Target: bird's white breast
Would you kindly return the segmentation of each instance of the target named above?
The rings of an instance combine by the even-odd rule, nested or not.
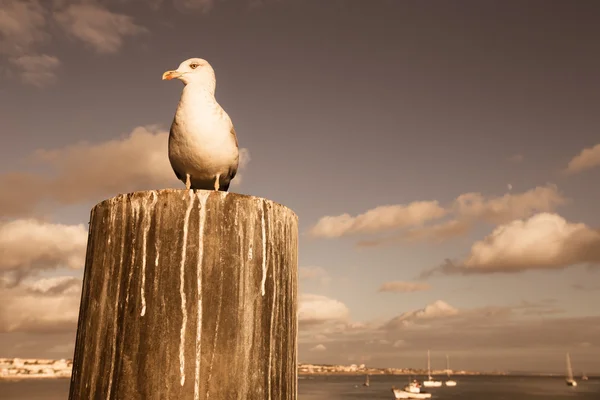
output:
[[[174,168],[193,176],[206,175],[206,176],[225,173],[237,160],[238,150],[235,139],[231,132],[232,124],[228,115],[220,106],[210,92],[189,85],[184,88],[176,113],[171,132],[169,151],[170,158]]]

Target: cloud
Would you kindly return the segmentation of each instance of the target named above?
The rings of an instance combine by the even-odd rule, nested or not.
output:
[[[25,277],[34,275],[40,272],[62,268],[80,269],[84,267],[87,238],[87,229],[82,225],[69,225],[55,224],[28,219],[0,223],[0,268],[0,276],[10,276],[14,282],[19,282]]]
[[[576,174],[600,166],[600,143],[592,147],[588,148],[581,151],[578,155],[574,157],[570,160],[564,173],[568,175]]]
[[[214,0],[173,0],[175,7],[180,11],[184,12],[190,10],[195,11],[199,11],[203,13],[207,13],[211,11],[216,1]]]
[[[50,36],[47,32],[47,10],[43,8],[40,2],[36,0],[0,0],[0,54],[6,57],[11,68],[7,70],[11,76],[13,69],[23,83],[43,88],[56,82],[56,71],[60,65],[58,58],[51,55],[36,53],[35,47],[48,41]]]
[[[390,292],[403,293],[410,292],[425,291],[431,289],[430,285],[426,283],[396,281],[388,282],[382,284],[378,290],[380,292]]]
[[[576,283],[571,285],[572,288],[579,291],[600,291],[600,285],[589,285]]]
[[[0,53],[15,56],[20,56],[28,53],[33,46],[47,40],[49,36],[46,32],[46,11],[37,0],[0,0]]]
[[[325,216],[320,219],[310,232],[313,236],[317,237],[334,238],[353,234],[368,233],[375,233],[396,228],[420,225],[428,220],[440,218],[446,214],[446,211],[440,207],[437,201],[420,201],[411,203],[407,205],[390,205],[377,207],[355,217],[348,214],[344,214],[337,216]]]
[[[337,300],[324,296],[313,294],[303,294],[299,296],[298,320],[301,328],[322,324],[330,322],[346,321],[349,315],[349,311],[345,304]]]
[[[465,219],[455,219],[436,224],[410,229],[400,234],[371,240],[362,240],[357,242],[357,247],[376,247],[388,245],[400,242],[420,242],[424,241],[438,243],[468,234],[471,230],[473,226],[473,222]]]
[[[17,286],[0,290],[0,333],[14,332],[37,333],[41,334],[67,332],[74,332],[77,323],[79,306],[81,294],[81,280],[73,277],[55,277],[29,281]]]
[[[299,278],[302,280],[315,280],[319,281],[323,285],[327,285],[331,281],[331,277],[329,275],[326,270],[320,267],[299,267]]]
[[[510,348],[527,348],[546,344],[550,346],[567,345],[572,339],[575,344],[587,338],[573,338],[566,334],[562,337],[556,334],[557,326],[552,327],[553,321],[572,320],[587,321],[591,330],[600,332],[600,317],[569,318],[565,317],[548,318],[549,315],[561,314],[565,311],[545,302],[522,302],[512,306],[496,307],[483,307],[468,309],[457,309],[442,301],[437,301],[422,309],[406,312],[386,322],[382,328],[388,338],[402,335],[402,344],[418,345],[421,349],[441,346],[445,349],[454,350],[472,350],[485,347]],[[533,331],[540,333],[545,330],[546,340],[537,338]]]
[[[585,367],[583,356],[591,367],[600,354],[600,316],[567,317],[555,301],[546,300],[534,301],[521,301],[513,305],[499,306],[482,305],[471,308],[458,308],[439,300],[419,309],[407,310],[379,323],[364,323],[359,329],[351,328],[349,324],[337,324],[335,330],[324,326],[309,335],[299,335],[299,346],[304,362],[321,361],[331,363],[345,363],[351,356],[368,355],[371,359],[370,364],[382,367],[401,367],[424,368],[426,364],[426,350],[432,348],[432,361],[434,368],[441,368],[440,350],[451,355],[455,366],[461,369],[477,369],[481,370],[500,369],[551,371],[560,371],[560,357],[556,357],[556,349],[570,348],[579,365]],[[319,344],[327,344],[328,357],[326,361],[308,350]],[[327,340],[316,336],[326,331]],[[582,347],[581,343],[589,343],[589,347]]]
[[[567,200],[558,190],[556,185],[549,184],[537,187],[522,193],[508,193],[501,196],[487,198],[480,193],[472,192],[459,195],[446,210],[452,219],[434,224],[410,228],[392,236],[361,240],[356,244],[360,247],[373,247],[387,245],[400,242],[414,242],[418,241],[441,242],[468,234],[478,222],[493,224],[505,223],[518,218],[526,218],[536,213],[553,211],[560,205],[566,204]]]
[[[132,17],[111,10],[113,6],[119,6],[126,2],[132,2],[135,0],[0,0],[0,56],[4,56],[8,62],[6,66],[0,65],[0,73],[10,78],[16,73],[23,83],[39,87],[44,87],[57,82],[56,70],[60,65],[56,56],[40,53],[39,47],[55,39],[53,27],[58,26],[69,36],[82,42],[97,53],[110,54],[117,52],[122,48],[126,39],[149,33],[148,29],[136,23]],[[173,0],[169,2],[179,11],[187,14],[194,11],[208,14],[214,7],[217,0]],[[160,10],[165,0],[143,0],[136,2],[155,11]],[[265,1],[247,0],[250,6],[262,5]],[[34,61],[30,63],[25,63],[23,57],[31,57]]]
[[[60,61],[55,56],[51,56],[46,54],[40,55],[25,55],[10,59],[10,62],[18,68],[20,77],[23,83],[32,85],[38,87],[46,87],[57,82],[56,71],[60,65]]]
[[[473,244],[469,254],[462,262],[456,263],[448,261],[440,267],[424,273],[423,278],[437,272],[470,274],[474,273],[517,272],[528,270],[553,269],[559,269],[583,263],[600,264],[600,232],[592,229],[581,223],[569,223],[559,215],[548,213],[540,213],[526,220],[516,220],[496,228],[489,236]]]
[[[519,194],[506,194],[502,196],[487,199],[480,193],[469,193],[463,194],[457,197],[452,206],[455,214],[468,218],[480,220],[494,224],[504,223],[519,218],[525,218],[538,212],[551,211],[558,206],[565,204],[567,200],[563,196],[555,185],[549,185],[538,187]]]
[[[309,351],[314,351],[319,352],[326,351],[327,347],[322,344],[319,344],[315,346]]]
[[[147,29],[134,23],[133,18],[129,16],[112,12],[99,4],[89,3],[83,4],[71,4],[65,9],[55,13],[55,19],[60,26],[70,35],[78,39],[91,47],[99,53],[115,53],[122,47],[124,38],[128,36],[135,36],[147,32]]]
[[[13,217],[29,215],[42,205],[67,205],[101,201],[120,193],[169,187],[182,187],[182,183],[177,180],[168,161],[168,133],[153,126],[135,128],[128,136],[95,144],[83,142],[57,149],[35,151],[29,159],[35,166],[43,167],[44,173],[29,173],[25,172],[0,174],[0,216]],[[240,167],[248,163],[249,153],[246,149],[240,149]]]
[[[405,327],[413,323],[418,320],[452,316],[458,314],[458,310],[445,302],[440,300],[438,300],[433,303],[426,306],[425,308],[411,311],[405,312],[390,320],[384,325],[384,329],[391,329],[401,327]]]

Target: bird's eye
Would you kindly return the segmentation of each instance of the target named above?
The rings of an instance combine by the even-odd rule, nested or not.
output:
[[[195,69],[200,65],[197,63],[193,63],[189,65],[191,67],[189,68]]]

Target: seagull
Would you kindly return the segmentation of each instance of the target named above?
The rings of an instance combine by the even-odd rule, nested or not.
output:
[[[227,191],[231,181],[236,175],[239,163],[239,152],[236,132],[229,116],[218,103],[215,98],[216,80],[213,68],[206,60],[199,58],[191,58],[182,62],[177,69],[163,72],[162,80],[178,79],[184,83],[184,88],[170,129],[168,150],[169,160],[177,178],[186,184],[186,190],[195,189]]]

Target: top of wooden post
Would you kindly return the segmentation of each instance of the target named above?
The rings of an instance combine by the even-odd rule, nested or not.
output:
[[[191,195],[207,200],[214,197],[224,201],[227,198],[232,198],[241,201],[253,201],[271,204],[272,206],[285,208],[292,215],[298,220],[297,214],[290,208],[280,203],[264,198],[250,195],[228,192],[210,190],[162,189],[157,190],[140,191],[118,194],[117,196],[104,200],[95,205],[93,208],[101,207],[107,204],[127,200],[131,202],[140,202],[140,205],[144,204],[144,201],[153,201],[159,197],[176,200],[179,195],[181,200],[185,200]]]

